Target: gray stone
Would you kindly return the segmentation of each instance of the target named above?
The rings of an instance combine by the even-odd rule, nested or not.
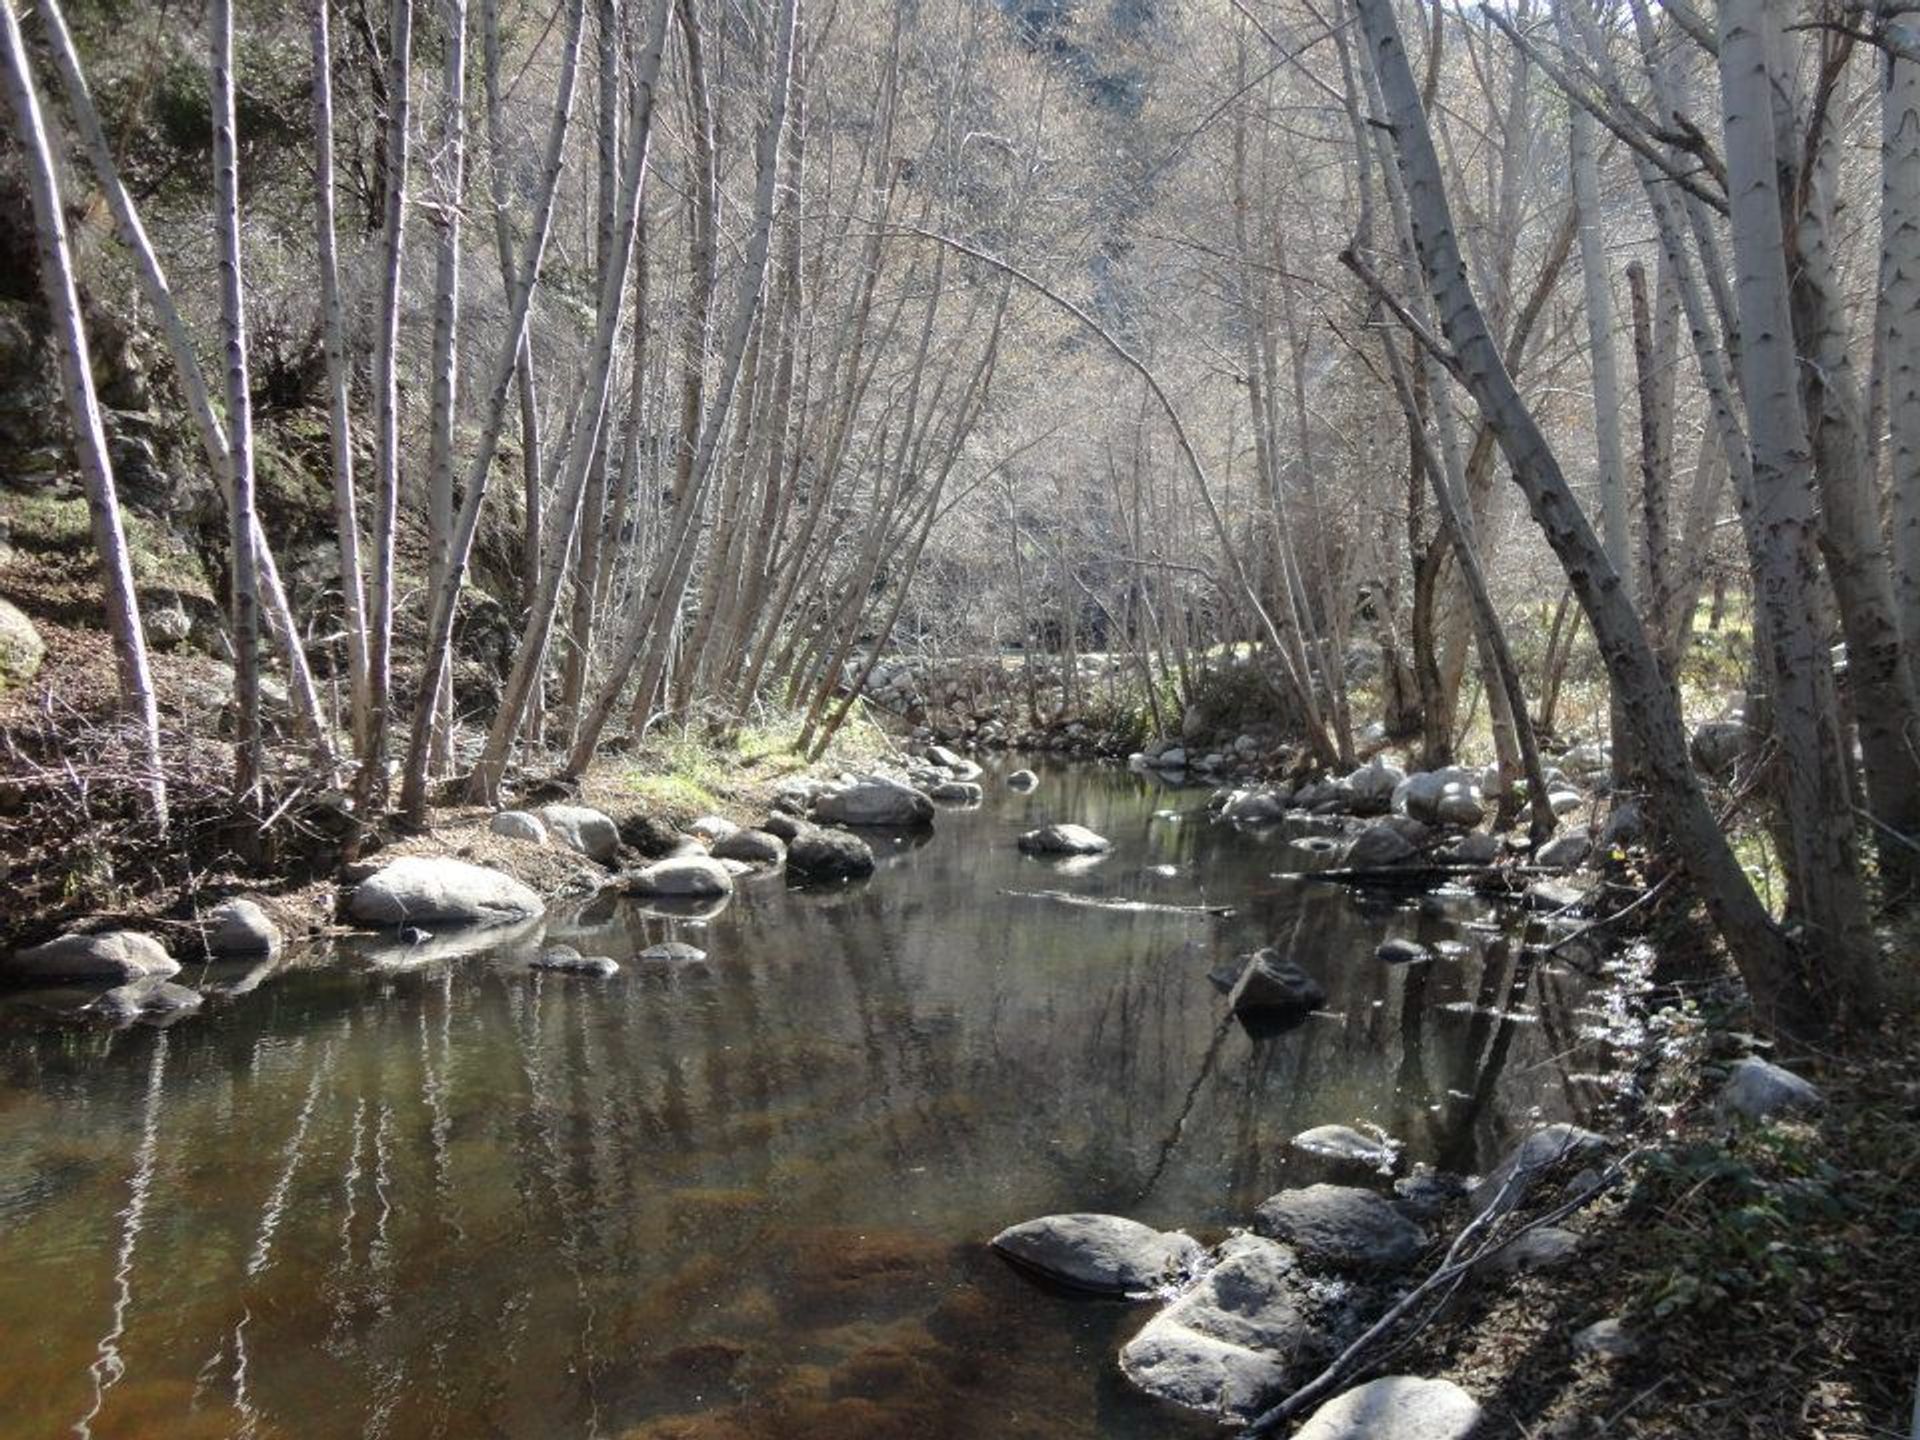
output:
[[[1607,1141],[1593,1132],[1564,1122],[1538,1128],[1469,1191],[1470,1204],[1477,1214],[1497,1205],[1502,1212],[1515,1208],[1543,1172],[1561,1162],[1594,1156],[1605,1150]]]
[[[1162,751],[1153,761],[1156,768],[1167,770],[1182,769],[1187,765],[1187,752],[1184,747],[1175,746]]]
[[[610,817],[590,807],[560,804],[542,806],[539,815],[556,841],[600,864],[609,865],[615,861],[620,843],[619,828]]]
[[[868,776],[821,795],[813,803],[813,814],[817,820],[845,825],[906,828],[930,825],[935,809],[930,799],[910,786],[884,776]]]
[[[1572,1338],[1572,1345],[1576,1354],[1585,1357],[1612,1360],[1629,1358],[1637,1353],[1640,1347],[1638,1337],[1617,1318],[1608,1318],[1596,1322],[1575,1333]]]
[[[1425,1162],[1416,1162],[1410,1174],[1395,1181],[1393,1187],[1396,1207],[1411,1219],[1421,1221],[1434,1219],[1466,1192],[1467,1186],[1463,1178],[1450,1172],[1440,1171]]]
[[[221,903],[209,912],[206,944],[210,953],[217,957],[270,954],[280,949],[284,939],[279,928],[258,902],[244,898],[235,898]]]
[[[103,981],[125,982],[150,977],[166,978],[179,972],[180,966],[154,937],[135,931],[112,931],[94,935],[70,934],[12,954],[3,973],[7,980],[56,983],[70,981]]]
[[[1555,1269],[1565,1265],[1576,1257],[1582,1242],[1578,1233],[1557,1226],[1543,1226],[1526,1231],[1496,1252],[1485,1262],[1494,1273],[1510,1275]]]
[[[732,834],[740,828],[734,821],[721,816],[709,814],[694,818],[686,827],[688,832],[712,842],[717,842]]]
[[[707,958],[707,952],[693,945],[677,941],[669,941],[650,945],[639,952],[637,958],[642,961],[678,965],[703,963]]]
[[[1291,1252],[1270,1240],[1243,1234],[1231,1238],[1217,1249],[1218,1263],[1193,1287],[1154,1318],[1120,1351],[1121,1370],[1135,1385],[1157,1397],[1229,1421],[1249,1419],[1311,1373],[1329,1346]]]
[[[1270,824],[1284,819],[1287,812],[1288,797],[1285,793],[1272,790],[1238,791],[1230,797],[1220,812],[1229,820],[1245,824]]]
[[[1818,1109],[1825,1102],[1817,1087],[1793,1072],[1758,1057],[1749,1056],[1734,1064],[1717,1098],[1716,1109],[1723,1118],[1737,1117],[1752,1122],[1761,1122],[1782,1114],[1804,1113]]]
[[[945,780],[932,785],[926,792],[930,798],[940,803],[968,805],[980,803],[984,797],[982,787],[977,784],[958,780]]]
[[[1751,748],[1754,736],[1743,720],[1729,719],[1704,723],[1696,729],[1689,743],[1690,758],[1698,769],[1717,780],[1727,778]]]
[[[871,875],[875,868],[875,859],[870,847],[857,836],[840,831],[809,827],[794,836],[788,843],[786,867],[789,873],[809,879],[850,879]]]
[[[1290,1243],[1304,1260],[1342,1269],[1400,1270],[1413,1263],[1428,1244],[1424,1232],[1378,1194],[1354,1187],[1321,1184],[1280,1192],[1262,1203],[1256,1211],[1255,1231]]]
[[[554,945],[545,948],[529,962],[533,968],[567,973],[582,974],[605,978],[617,973],[620,967],[610,956],[586,956],[574,947],[563,945]]]
[[[390,862],[356,887],[347,907],[351,918],[362,925],[378,927],[440,923],[492,925],[543,915],[546,905],[531,888],[502,872],[448,857],[409,856]]]
[[[1001,1254],[1054,1280],[1079,1289],[1115,1295],[1144,1295],[1155,1288],[1184,1280],[1201,1258],[1201,1246],[1181,1231],[1162,1232],[1124,1217],[1101,1214],[1076,1213],[1044,1216],[1003,1230],[990,1243]]]
[[[765,830],[736,828],[733,832],[717,840],[712,847],[712,854],[718,859],[745,862],[751,865],[778,866],[785,860],[786,844],[781,838]]]
[[[1087,828],[1076,824],[1066,823],[1045,826],[1022,834],[1018,840],[1019,849],[1030,853],[1079,855],[1104,853],[1111,849],[1111,842]]]
[[[489,832],[503,837],[540,845],[548,844],[548,828],[540,817],[530,812],[517,810],[504,810],[494,814],[489,823]]]
[[[1345,1125],[1324,1125],[1296,1134],[1289,1142],[1292,1148],[1314,1159],[1384,1172],[1392,1170],[1397,1157],[1397,1148],[1391,1141],[1366,1134]]]
[[[1450,848],[1448,855],[1451,861],[1458,864],[1489,865],[1498,860],[1502,849],[1500,841],[1495,835],[1482,831],[1474,831],[1460,837]]]
[[[781,811],[775,810],[770,813],[761,828],[764,832],[772,835],[789,845],[801,832],[809,827],[807,822],[797,816]]]
[[[1030,769],[1021,769],[1013,772],[1005,778],[1007,786],[1013,790],[1025,792],[1034,790],[1038,784],[1038,775]]]
[[[1470,1440],[1484,1420],[1481,1407],[1466,1391],[1449,1381],[1406,1376],[1383,1377],[1347,1391],[1319,1407],[1295,1435],[1293,1440]]]
[[[1553,816],[1563,818],[1581,809],[1586,803],[1585,797],[1575,791],[1567,790],[1550,790],[1548,794],[1549,807]]]
[[[204,1001],[199,993],[157,975],[150,975],[123,984],[105,992],[86,1007],[89,1011],[119,1023],[141,1020],[164,1020],[199,1009]]]
[[[623,874],[619,882],[622,892],[633,895],[710,897],[732,894],[734,879],[722,862],[703,855],[668,858]]]
[[[45,643],[30,619],[10,601],[0,598],[0,693],[31,681],[38,672],[45,653]]]
[[[1417,856],[1416,847],[1393,828],[1383,823],[1367,827],[1348,847],[1343,863],[1355,869],[1373,869],[1403,864]]]
[[[1431,825],[1475,826],[1484,818],[1484,810],[1480,803],[1479,777],[1472,771],[1459,767],[1449,767],[1437,771],[1416,773],[1405,778],[1391,794],[1392,810]]]
[[[1402,937],[1395,937],[1384,942],[1376,948],[1376,958],[1385,963],[1397,964],[1418,963],[1431,961],[1434,955],[1426,946],[1416,941]]]
[[[1382,814],[1389,810],[1395,790],[1406,780],[1406,773],[1398,767],[1377,759],[1351,773],[1344,782],[1354,813],[1363,815]]]
[[[1229,1005],[1234,1015],[1255,1017],[1294,1015],[1326,1004],[1327,996],[1324,987],[1297,964],[1270,946],[1243,957],[1243,968],[1229,995]]]
[[[1563,871],[1575,869],[1586,861],[1593,848],[1589,831],[1583,827],[1570,830],[1550,840],[1535,852],[1532,863],[1540,868]]]

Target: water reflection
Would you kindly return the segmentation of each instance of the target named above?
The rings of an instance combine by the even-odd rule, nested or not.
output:
[[[0,1407],[18,1434],[141,1435],[1050,1436],[1166,1436],[1189,1430],[1118,1381],[1110,1357],[1142,1312],[1045,1294],[998,1265],[979,1242],[1006,1222],[1053,1210],[1109,1208],[1215,1235],[1296,1174],[1288,1137],[1320,1123],[1375,1125],[1406,1143],[1408,1157],[1472,1170],[1538,1119],[1580,1114],[1605,1032],[1581,1017],[1583,981],[1498,932],[1473,897],[1369,899],[1273,876],[1323,861],[1280,828],[1243,832],[1205,816],[1202,795],[1119,772],[1050,767],[1032,794],[1009,794],[992,774],[980,809],[942,812],[932,844],[879,840],[883,871],[865,885],[794,890],[763,881],[698,914],[606,898],[479,949],[355,944],[326,967],[293,963],[172,1031],[109,1035],[59,1026],[17,1002],[0,1015],[0,1326],[13,1360],[0,1376]],[[1329,1004],[1287,1032],[1252,1035],[1230,1021],[1208,971],[1261,944],[1276,944],[1327,984]],[[1101,865],[1066,874],[1013,848],[1022,829],[1071,819],[1114,839]],[[535,971],[526,957],[556,940],[623,962],[610,981]],[[639,950],[676,939],[708,951],[704,965],[636,965]],[[1439,947],[1433,960],[1389,967],[1372,952],[1392,935]]]

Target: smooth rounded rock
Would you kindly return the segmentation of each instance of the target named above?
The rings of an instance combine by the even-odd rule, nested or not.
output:
[[[208,913],[207,947],[211,954],[220,957],[272,954],[281,948],[283,938],[279,927],[257,902],[246,898],[234,898],[221,903]]]
[[[933,802],[918,790],[888,777],[875,775],[863,777],[819,796],[813,802],[813,816],[820,821],[854,826],[913,828],[932,824],[934,813]]]
[[[1111,849],[1111,842],[1086,827],[1070,823],[1046,825],[1019,836],[1018,847],[1027,853],[1076,855],[1105,853]]]
[[[547,826],[539,816],[528,811],[514,810],[503,810],[492,816],[489,823],[489,832],[503,837],[538,845],[546,845],[549,839]]]
[[[1290,1147],[1313,1160],[1389,1173],[1394,1166],[1399,1151],[1393,1142],[1366,1134],[1349,1126],[1335,1124],[1315,1127],[1294,1136],[1289,1143]]]
[[[1037,774],[1029,769],[1019,769],[1006,776],[1006,785],[1011,789],[1022,792],[1032,791],[1039,783]]]
[[[840,880],[858,878],[873,874],[876,862],[872,850],[864,840],[843,831],[810,827],[795,835],[788,843],[786,868],[789,874],[812,880]]]
[[[1784,1068],[1758,1057],[1748,1056],[1734,1064],[1716,1100],[1716,1108],[1722,1117],[1736,1117],[1753,1122],[1761,1122],[1783,1114],[1804,1113],[1818,1109],[1824,1102],[1819,1089],[1803,1078]]]
[[[538,814],[555,841],[603,865],[610,865],[616,860],[620,844],[619,828],[612,818],[597,810],[584,806],[555,804],[542,807]]]
[[[731,860],[759,866],[778,866],[785,860],[787,844],[780,837],[765,830],[736,827],[732,832],[716,840],[712,847],[713,857],[723,860]]]
[[[1184,1278],[1200,1260],[1202,1248],[1182,1231],[1163,1232],[1124,1217],[1090,1212],[1044,1216],[1004,1229],[989,1242],[997,1252],[1062,1284],[1089,1291],[1118,1295],[1139,1295]]]
[[[1291,1244],[1304,1260],[1342,1269],[1398,1270],[1414,1263],[1428,1242],[1423,1231],[1378,1194],[1353,1187],[1322,1184],[1280,1192],[1262,1203],[1256,1211],[1256,1232]]]
[[[1319,1407],[1294,1436],[1294,1440],[1471,1440],[1483,1422],[1483,1410],[1469,1394],[1450,1381],[1390,1375],[1347,1391]]]
[[[1384,963],[1395,964],[1421,963],[1431,961],[1433,957],[1432,951],[1418,942],[1402,937],[1397,937],[1384,942],[1376,948],[1376,958]]]
[[[1343,861],[1347,867],[1361,870],[1388,867],[1403,864],[1415,858],[1418,852],[1414,844],[1389,825],[1382,823],[1367,827],[1349,846]]]
[[[707,952],[693,945],[677,941],[668,941],[650,945],[640,951],[636,958],[641,961],[659,964],[685,965],[703,963],[707,958]]]
[[[1562,1267],[1576,1257],[1582,1243],[1579,1234],[1561,1227],[1542,1226],[1526,1231],[1494,1253],[1485,1263],[1495,1273],[1507,1275],[1538,1272]]]
[[[1245,957],[1241,972],[1229,995],[1229,1005],[1235,1015],[1246,1017],[1290,1016],[1318,1008],[1326,1003],[1327,994],[1323,985],[1293,961],[1270,946]]]
[[[102,981],[125,982],[148,977],[170,977],[181,969],[157,939],[137,931],[111,931],[98,934],[69,934],[14,953],[5,964],[4,978],[24,982]]]
[[[350,918],[363,925],[379,927],[432,924],[499,924],[540,916],[546,908],[538,894],[521,882],[501,872],[448,857],[411,856],[392,861],[356,887],[347,907]]]
[[[734,887],[734,879],[724,863],[707,856],[688,855],[661,860],[623,875],[619,883],[623,892],[635,895],[705,897],[730,895]]]
[[[1596,1322],[1575,1333],[1572,1338],[1572,1346],[1576,1354],[1586,1357],[1610,1360],[1626,1359],[1636,1354],[1640,1348],[1638,1337],[1617,1318],[1608,1318]]]

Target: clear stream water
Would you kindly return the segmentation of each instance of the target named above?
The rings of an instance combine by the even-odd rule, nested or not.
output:
[[[1112,1357],[1151,1308],[1058,1295],[1007,1268],[984,1243],[1001,1226],[1055,1210],[1111,1210],[1215,1239],[1298,1173],[1287,1138],[1318,1123],[1374,1124],[1448,1169],[1481,1168],[1530,1126],[1591,1108],[1607,1023],[1572,970],[1523,960],[1519,934],[1469,896],[1360,899],[1334,886],[1273,878],[1317,861],[1282,832],[1248,833],[1209,819],[1204,792],[1106,768],[1044,766],[1038,791],[1016,796],[989,773],[984,807],[943,813],[930,840],[877,842],[883,865],[870,883],[813,891],[758,879],[706,921],[605,901],[549,917],[545,937],[624,962],[608,981],[528,970],[529,935],[477,954],[393,968],[391,952],[300,953],[262,985],[164,1030],[102,1031],[56,1022],[29,996],[0,1004],[0,1428],[9,1436],[576,1437],[1164,1437],[1218,1432],[1130,1392]],[[1330,1006],[1290,1031],[1256,1040],[1231,1021],[1207,971],[1233,952],[1276,942],[1327,982]],[[1087,823],[1116,842],[1096,865],[1056,864],[1018,854],[1017,833],[1055,819]],[[1373,950],[1390,935],[1459,943],[1431,963],[1390,967]],[[636,951],[670,937],[708,950],[705,966],[649,969]],[[1232,916],[1072,905],[1041,893],[1231,908]]]

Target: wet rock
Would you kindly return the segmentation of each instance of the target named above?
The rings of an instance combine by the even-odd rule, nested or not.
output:
[[[957,771],[972,763],[944,745],[936,744],[928,747],[927,756],[932,762],[948,770]]]
[[[1586,861],[1593,848],[1590,832],[1583,827],[1567,831],[1544,844],[1533,856],[1533,864],[1544,869],[1565,871],[1575,869]]]
[[[788,844],[809,826],[809,822],[795,815],[776,810],[770,813],[760,829]]]
[[[125,1023],[137,1020],[166,1020],[198,1009],[204,1001],[198,992],[157,975],[150,975],[107,990],[86,1007],[88,1011],[117,1023]]]
[[[1030,769],[1019,769],[1008,775],[1005,782],[1009,789],[1022,792],[1034,791],[1038,784],[1038,775]]]
[[[1353,812],[1362,815],[1384,814],[1390,809],[1394,793],[1407,777],[1400,768],[1377,759],[1351,773],[1344,782]]]
[[[1111,842],[1087,828],[1075,823],[1049,825],[1022,834],[1018,842],[1019,848],[1027,853],[1080,855],[1106,853],[1111,847]]]
[[[518,810],[504,810],[494,814],[489,823],[489,832],[503,837],[540,845],[548,843],[548,830],[544,821],[538,816],[530,812]]]
[[[640,961],[661,964],[682,965],[704,963],[707,958],[707,952],[686,942],[670,941],[650,945],[640,951],[637,957]]]
[[[166,978],[179,972],[180,967],[157,939],[137,931],[111,931],[93,935],[71,934],[14,953],[5,964],[4,978],[11,981],[63,982],[68,981],[132,981],[150,977]]]
[[[1153,767],[1163,770],[1175,770],[1184,769],[1189,761],[1186,749],[1181,746],[1172,746],[1153,758]]]
[[[707,897],[730,895],[734,887],[733,877],[721,861],[704,856],[671,857],[623,874],[619,882],[623,893],[646,896],[678,896]]]
[[[45,644],[37,629],[25,613],[9,601],[0,597],[0,694],[31,681],[38,672],[45,654]]]
[[[1284,792],[1272,790],[1236,791],[1222,808],[1221,813],[1226,819],[1243,824],[1274,824],[1286,817],[1288,798]]]
[[[786,844],[781,838],[765,830],[740,828],[736,827],[734,831],[716,841],[712,848],[713,856],[720,859],[744,862],[750,865],[778,866],[785,860]]]
[[[1322,1184],[1280,1192],[1262,1203],[1256,1211],[1255,1228],[1258,1233],[1290,1243],[1303,1260],[1339,1269],[1400,1270],[1413,1263],[1428,1243],[1423,1231],[1378,1194],[1353,1187]]]
[[[1577,1255],[1582,1242],[1579,1234],[1561,1227],[1543,1226],[1525,1232],[1494,1253],[1485,1263],[1496,1274],[1511,1275],[1556,1269],[1572,1261]]]
[[[568,973],[589,975],[603,978],[617,973],[620,967],[610,956],[586,956],[574,947],[563,945],[553,945],[545,948],[529,962],[533,968]]]
[[[1763,1059],[1749,1056],[1734,1064],[1716,1100],[1716,1111],[1724,1118],[1736,1117],[1753,1122],[1761,1122],[1783,1114],[1803,1113],[1819,1109],[1825,1100],[1818,1088],[1797,1074]]]
[[[1742,720],[1727,719],[1704,723],[1696,729],[1689,743],[1689,755],[1697,769],[1716,779],[1726,779],[1753,745],[1754,734]]]
[[[257,902],[244,898],[234,898],[221,903],[209,912],[206,942],[209,952],[217,957],[271,954],[281,949],[283,938],[279,927]]]
[[[1270,946],[1244,957],[1241,971],[1230,993],[1229,1004],[1234,1015],[1246,1017],[1288,1016],[1319,1008],[1326,1003],[1327,995],[1323,985],[1293,961]]]
[[[1433,954],[1424,944],[1402,937],[1397,937],[1384,942],[1376,948],[1376,958],[1384,963],[1397,964],[1421,963],[1433,960]]]
[[[1499,838],[1489,832],[1475,831],[1462,836],[1452,845],[1447,853],[1447,858],[1455,864],[1490,865],[1499,859],[1502,848]]]
[[[1325,1125],[1310,1129],[1294,1136],[1289,1143],[1293,1149],[1312,1159],[1334,1165],[1380,1172],[1391,1171],[1399,1153],[1392,1142],[1343,1125]]]
[[[1101,1214],[1076,1213],[1044,1216],[1003,1230],[989,1243],[1001,1254],[1064,1285],[1105,1294],[1141,1295],[1163,1285],[1184,1279],[1201,1259],[1201,1247],[1182,1231],[1162,1232],[1124,1217]]]
[[[1606,1140],[1593,1132],[1567,1123],[1556,1123],[1536,1130],[1469,1191],[1469,1202],[1477,1214],[1497,1205],[1502,1212],[1516,1207],[1527,1192],[1547,1170],[1563,1162],[1595,1156],[1606,1150]]]
[[[1576,1354],[1585,1357],[1612,1360],[1629,1358],[1637,1353],[1640,1347],[1638,1337],[1617,1318],[1608,1318],[1596,1322],[1575,1333],[1572,1338],[1572,1345]]]
[[[965,805],[981,803],[985,794],[978,784],[956,780],[947,780],[932,785],[926,792],[931,799],[940,803]]]
[[[851,879],[871,875],[875,868],[874,854],[868,844],[856,836],[840,831],[810,827],[795,835],[788,843],[786,867],[789,873],[813,880]]]
[[[1418,853],[1415,846],[1391,826],[1382,823],[1369,826],[1349,845],[1344,862],[1348,867],[1356,869],[1373,869],[1403,864],[1415,858]]]
[[[845,825],[908,828],[932,824],[934,809],[931,800],[914,788],[887,777],[875,775],[857,779],[852,783],[822,794],[813,803],[813,814],[817,820]]]
[[[1294,1440],[1467,1440],[1476,1433],[1484,1417],[1481,1407],[1469,1394],[1450,1381],[1404,1376],[1380,1378],[1347,1391],[1319,1407],[1295,1434]]]
[[[1136,1386],[1157,1397],[1229,1421],[1249,1419],[1310,1373],[1330,1346],[1292,1252],[1268,1239],[1238,1234],[1217,1249],[1218,1263],[1191,1289],[1161,1311],[1120,1351],[1121,1370]]]
[[[438,923],[492,925],[543,915],[545,904],[528,886],[501,872],[448,857],[413,856],[392,861],[356,887],[348,904],[348,914],[359,924],[378,927]]]
[[[599,811],[586,806],[554,804],[544,806],[538,813],[554,840],[600,864],[609,865],[616,860],[620,842],[619,828],[610,817]]]

